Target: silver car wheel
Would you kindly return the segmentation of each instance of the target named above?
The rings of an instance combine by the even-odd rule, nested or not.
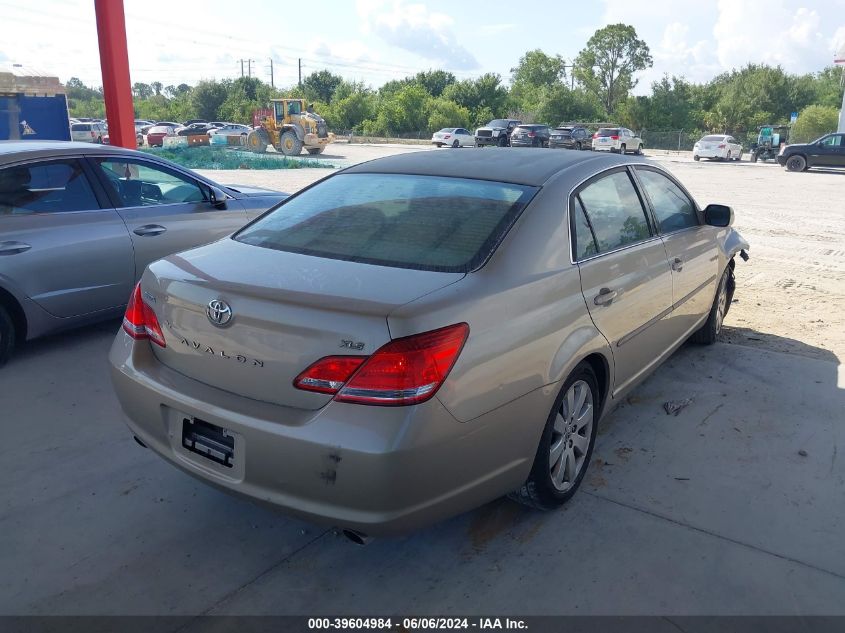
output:
[[[590,443],[594,421],[593,400],[591,389],[587,382],[580,380],[570,386],[557,413],[552,434],[549,459],[551,479],[556,489],[563,493],[573,486],[584,467]]]
[[[717,304],[715,330],[716,334],[720,333],[722,326],[724,317],[726,312],[727,302],[727,273],[722,278],[720,283]]]

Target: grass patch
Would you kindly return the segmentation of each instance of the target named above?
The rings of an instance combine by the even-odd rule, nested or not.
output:
[[[304,158],[289,157],[273,154],[255,154],[247,151],[209,146],[198,147],[142,148],[141,151],[169,160],[184,167],[193,169],[231,170],[243,169],[248,170],[265,170],[311,168],[332,168],[334,166],[323,161]]]

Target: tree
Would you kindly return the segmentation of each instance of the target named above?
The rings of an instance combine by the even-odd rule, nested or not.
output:
[[[511,69],[512,77],[511,77],[513,89],[522,89],[533,86],[548,86],[562,82],[565,77],[564,61],[560,55],[551,56],[538,49],[527,52],[521,57],[517,66]]]
[[[153,95],[153,90],[149,84],[143,83],[135,83],[132,88],[133,95],[141,99],[146,99]]]
[[[634,74],[652,66],[653,62],[648,45],[638,38],[634,27],[623,24],[612,24],[596,31],[576,58],[573,71],[577,80],[589,91],[596,95],[608,113],[613,113],[618,103],[623,100],[636,85],[638,80],[634,79]]]
[[[227,86],[221,83],[214,81],[200,81],[190,92],[190,102],[194,112],[198,118],[209,120],[214,120],[218,118],[218,110],[227,98],[228,94]],[[177,88],[177,92],[181,92],[181,85]]]
[[[428,93],[435,97],[441,96],[446,87],[456,82],[455,76],[449,72],[441,70],[420,71],[414,78],[415,82],[425,88]]]
[[[162,95],[163,85],[161,82],[156,81],[151,83],[150,86],[154,92],[156,96]]]
[[[816,139],[827,133],[836,131],[838,125],[839,113],[837,108],[828,106],[812,105],[801,111],[791,131],[790,142],[805,143]]]
[[[343,78],[326,70],[322,70],[314,72],[302,80],[302,86],[306,94],[308,99],[320,101],[327,103],[331,101],[335,91],[343,82]]]
[[[368,91],[366,92],[355,92],[342,99],[335,99],[321,115],[326,119],[330,127],[336,131],[349,131],[359,129],[363,122],[376,116],[376,97]]]
[[[427,109],[430,113],[428,119],[428,131],[436,131],[448,127],[470,127],[471,115],[470,111],[466,108],[442,97],[429,99]]]

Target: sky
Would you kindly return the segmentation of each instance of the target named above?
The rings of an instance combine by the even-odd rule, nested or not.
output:
[[[718,74],[751,62],[778,65],[793,73],[817,72],[832,62],[835,49],[845,42],[845,0],[594,0],[590,2],[535,0],[523,14],[512,1],[488,0],[343,0],[297,1],[259,0],[237,3],[226,0],[124,0],[132,82],[174,84],[239,77],[243,59],[245,72],[269,82],[272,58],[276,87],[296,84],[299,59],[303,76],[322,69],[377,87],[386,81],[429,69],[446,69],[461,79],[495,71],[506,80],[524,52],[538,48],[572,61],[598,27],[619,22],[631,24],[651,49],[655,66],[639,74],[636,93],[647,93],[651,83],[665,74],[683,76],[693,82],[705,82]],[[76,76],[89,85],[101,85],[93,0],[0,0],[0,70],[15,63],[34,73],[57,76],[63,81]]]

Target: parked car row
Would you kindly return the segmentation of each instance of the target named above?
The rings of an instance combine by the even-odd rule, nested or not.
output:
[[[553,129],[544,124],[526,123],[516,119],[494,119],[485,126],[478,128],[473,136],[465,128],[445,128],[432,135],[431,143],[438,146],[461,147],[468,146],[483,147],[489,145],[503,147],[526,147],[562,149],[608,151],[612,153],[627,153],[642,154],[643,140],[628,128],[620,127],[601,127],[594,134],[583,126],[562,124]]]

